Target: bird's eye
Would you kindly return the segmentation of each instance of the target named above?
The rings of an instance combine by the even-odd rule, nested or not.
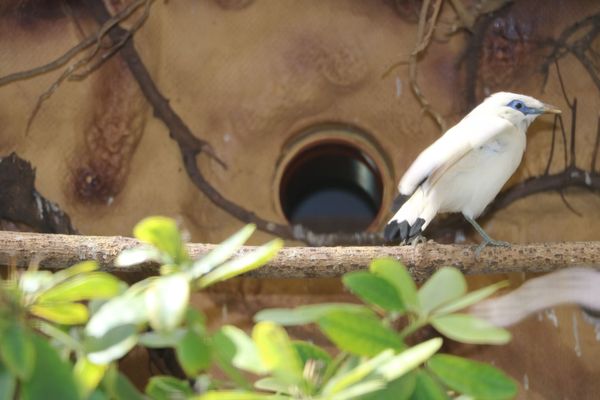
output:
[[[515,105],[515,107],[518,111],[519,110],[523,107],[523,103],[519,102],[518,101]]]

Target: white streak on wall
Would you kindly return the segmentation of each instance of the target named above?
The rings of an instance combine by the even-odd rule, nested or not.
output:
[[[396,97],[399,98],[401,97],[402,91],[402,82],[400,78],[398,77],[396,77]]]
[[[528,375],[525,373],[523,377],[523,387],[525,390],[529,390],[529,382]]]
[[[600,342],[600,320],[597,318],[595,318],[582,311],[583,319],[586,322],[594,327],[595,339]]]
[[[575,342],[574,347],[575,352],[578,357],[582,357],[582,352],[579,334],[578,328],[577,315],[574,311],[572,314],[572,320],[574,339]]]
[[[547,318],[551,321],[555,327],[558,327],[558,319],[554,308],[550,308],[552,309],[545,310],[545,314]]]

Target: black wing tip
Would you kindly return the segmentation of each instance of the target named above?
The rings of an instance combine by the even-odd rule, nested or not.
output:
[[[415,222],[411,227],[406,220],[399,222],[396,219],[387,224],[384,231],[384,238],[386,242],[391,243],[405,243],[411,239],[421,234],[422,230],[422,226],[425,224],[425,220],[421,218],[417,218]]]

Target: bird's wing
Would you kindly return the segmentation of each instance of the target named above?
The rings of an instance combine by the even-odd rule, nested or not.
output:
[[[400,182],[399,187],[400,193],[406,195],[412,194],[419,185],[429,178],[429,182],[435,182],[449,168],[461,159],[472,150],[478,148],[497,135],[511,129],[516,130],[515,126],[505,119],[484,113],[471,113],[421,153],[405,173]]]

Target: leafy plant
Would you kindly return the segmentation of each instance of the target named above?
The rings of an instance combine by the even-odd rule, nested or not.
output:
[[[502,283],[467,294],[464,276],[453,268],[443,268],[418,290],[405,267],[396,261],[383,259],[373,261],[369,270],[347,274],[343,279],[344,285],[366,304],[332,303],[262,311],[256,315],[257,323],[249,334],[234,326],[226,325],[214,332],[207,331],[204,314],[188,305],[191,293],[261,266],[283,246],[277,239],[239,256],[235,254],[255,230],[248,225],[201,259],[191,260],[175,222],[165,217],[153,217],[140,221],[133,233],[144,245],[123,251],[115,262],[123,267],[150,261],[160,264],[160,274],[129,286],[111,274],[101,271],[95,262],[83,262],[55,273],[32,268],[20,274],[12,267],[0,290],[0,398],[118,399],[260,400],[265,399],[443,399],[462,394],[472,398],[501,399],[512,397],[517,389],[514,382],[491,366],[453,356],[437,353],[443,343],[440,337],[409,347],[406,340],[412,333],[428,324],[447,337],[468,343],[501,344],[511,339],[509,333],[459,311],[496,292]],[[117,368],[117,361],[137,345],[152,348],[171,348],[187,379],[182,380],[172,376],[154,376],[141,394]],[[315,324],[338,349],[333,355],[311,342],[291,340],[283,326]],[[219,368],[226,379],[217,379],[210,373]]]

